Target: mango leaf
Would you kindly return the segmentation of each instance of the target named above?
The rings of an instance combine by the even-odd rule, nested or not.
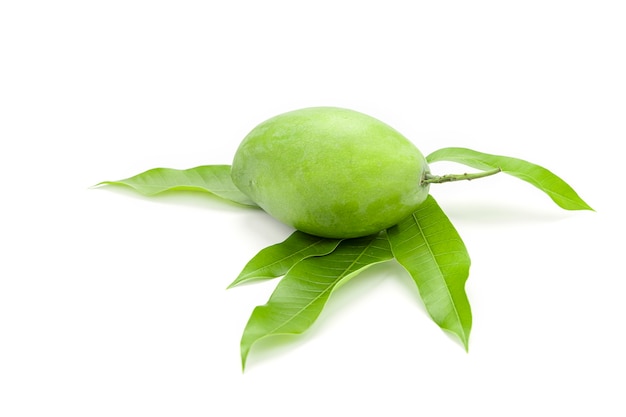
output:
[[[166,191],[179,190],[197,191],[206,192],[236,203],[249,206],[257,205],[235,186],[231,178],[229,165],[206,165],[184,170],[165,168],[157,168],[151,169],[129,178],[116,181],[105,181],[96,185],[124,185],[132,188],[143,195],[152,196]]]
[[[253,257],[245,266],[237,278],[230,284],[228,288],[253,280],[276,278],[285,275],[290,268],[300,261],[309,257],[326,255],[333,251],[340,243],[342,239],[332,239],[313,236],[300,231],[295,231],[283,242],[264,248]]]
[[[473,168],[484,170],[499,168],[506,173],[528,182],[546,193],[561,208],[569,210],[593,210],[587,203],[583,201],[570,185],[549,170],[540,166],[521,159],[483,153],[464,148],[452,147],[438,150],[428,155],[426,159],[430,163],[438,161],[450,161],[464,164]]]
[[[397,260],[409,273],[417,285],[421,297],[428,312],[432,318],[441,328],[458,336],[467,350],[472,321],[470,305],[464,289],[465,283],[469,275],[470,259],[465,246],[458,233],[431,195],[411,216],[386,231],[393,254]]]
[[[244,330],[241,341],[241,351],[242,365],[244,369],[250,349],[257,341],[271,336],[300,334],[309,328],[316,320],[334,289],[371,265],[387,261],[393,258],[388,242],[383,234],[373,236],[343,240],[334,251],[325,256],[307,258],[294,265],[281,280],[266,304],[255,308]]]

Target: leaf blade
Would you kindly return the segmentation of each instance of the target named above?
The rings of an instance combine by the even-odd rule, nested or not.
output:
[[[469,274],[470,259],[464,244],[458,233],[432,196],[429,196],[416,212],[391,228],[386,229],[393,255],[402,266],[409,272],[415,283],[426,308],[431,317],[441,328],[454,334],[460,339],[467,351],[472,322],[471,308],[464,287]]]
[[[465,148],[451,147],[437,150],[426,157],[428,163],[440,161],[449,161],[464,164],[473,168],[484,170],[498,168],[503,172],[518,178],[531,184],[547,194],[559,207],[568,210],[593,210],[576,192],[569,184],[546,168],[521,159],[484,153]]]
[[[340,243],[342,239],[332,239],[313,236],[300,231],[295,231],[285,240],[279,243],[265,248],[258,252],[244,267],[239,275],[227,288],[231,288],[243,283],[255,280],[276,278],[285,275],[288,270],[300,261],[309,257],[326,255],[332,252]]]
[[[236,203],[249,206],[257,206],[254,202],[233,184],[230,174],[230,165],[205,165],[182,170],[168,168],[154,168],[125,179],[114,181],[104,181],[96,185],[120,185],[127,186],[144,195],[151,196],[168,191],[196,191],[205,192]]]
[[[251,348],[259,340],[276,335],[293,335],[302,333],[310,327],[316,320],[334,289],[371,265],[387,261],[393,258],[387,239],[383,236],[378,235],[362,238],[343,240],[334,251],[325,256],[304,259],[291,268],[281,280],[265,305],[258,306],[253,311],[242,335],[241,348],[242,368],[245,369],[246,361]]]

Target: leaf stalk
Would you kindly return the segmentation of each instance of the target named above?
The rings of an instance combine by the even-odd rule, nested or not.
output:
[[[472,180],[489,176],[496,174],[502,171],[499,167],[492,170],[474,173],[455,174],[451,174],[440,176],[434,175],[427,173],[422,180],[420,184],[427,184],[451,182],[463,180]]]

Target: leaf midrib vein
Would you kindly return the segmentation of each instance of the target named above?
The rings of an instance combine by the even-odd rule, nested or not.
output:
[[[295,257],[299,254],[308,250],[325,242],[324,240],[319,240],[305,247],[298,251],[294,252],[290,255],[285,256],[273,262],[267,264],[261,267],[256,268],[245,275],[247,277],[256,273],[259,271],[265,270],[274,266],[287,260]],[[303,259],[310,257],[315,255],[305,256]]]
[[[443,274],[441,268],[437,262],[435,262],[437,269],[439,273],[437,278],[440,278],[445,284],[446,291],[446,295],[451,304],[452,305],[455,317],[458,323],[461,323],[461,319],[458,311],[450,293],[447,283],[443,278]],[[415,215],[413,213],[413,217],[419,231],[422,236],[431,255],[434,260],[436,257],[432,250],[430,245],[427,240],[426,236],[424,233],[422,226]],[[466,338],[465,331],[461,324],[461,330]]]
[[[292,321],[297,317],[305,310],[316,301],[324,294],[332,290],[337,283],[344,277],[347,275],[347,271],[350,271],[353,267],[360,259],[363,255],[376,239],[374,239],[358,254],[357,258],[352,261],[348,267],[344,269],[344,273],[340,274],[335,280],[335,282],[323,290],[319,292],[318,296],[314,297],[311,301],[301,308],[287,320],[286,320],[267,333],[264,337],[269,335],[274,334],[281,328],[285,326]]]

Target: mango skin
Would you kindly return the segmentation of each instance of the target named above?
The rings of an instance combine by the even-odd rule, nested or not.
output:
[[[332,238],[352,238],[370,235],[394,225],[415,211],[428,195],[428,184],[421,186],[421,181],[429,170],[425,158],[413,144],[393,128],[370,116],[351,110],[332,107],[312,107],[293,111],[276,116],[256,126],[243,140],[235,154],[231,170],[232,179],[235,185],[274,218],[303,232],[318,236]]]

